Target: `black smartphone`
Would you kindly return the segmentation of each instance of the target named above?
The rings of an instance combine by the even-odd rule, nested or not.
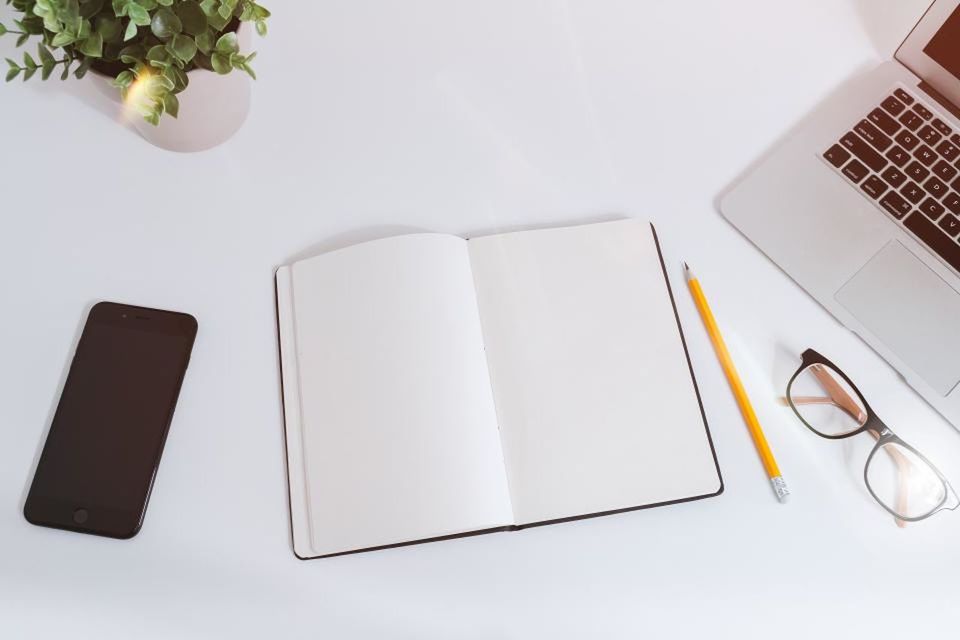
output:
[[[197,320],[186,314],[104,302],[92,307],[81,336],[24,507],[24,515],[31,524],[124,539],[132,538],[140,530],[197,331]]]

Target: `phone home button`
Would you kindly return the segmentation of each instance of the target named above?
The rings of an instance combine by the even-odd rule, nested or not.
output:
[[[77,524],[83,524],[87,521],[88,517],[88,513],[86,509],[78,508],[73,513],[73,521]]]

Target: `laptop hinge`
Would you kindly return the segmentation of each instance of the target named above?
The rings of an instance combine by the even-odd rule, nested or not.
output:
[[[924,81],[920,81],[918,87],[936,101],[939,105],[945,109],[955,117],[960,119],[960,109],[949,100]]]

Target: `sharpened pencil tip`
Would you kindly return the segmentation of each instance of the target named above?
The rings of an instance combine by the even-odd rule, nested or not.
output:
[[[782,503],[786,503],[790,494],[790,492],[785,482],[781,476],[777,476],[770,479],[778,500]]]
[[[683,263],[685,271],[689,271],[690,270],[689,265],[685,262]]]

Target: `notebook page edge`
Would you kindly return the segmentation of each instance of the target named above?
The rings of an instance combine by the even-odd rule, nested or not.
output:
[[[283,266],[276,271],[276,289],[281,370],[281,378],[287,470],[288,492],[293,550],[298,559],[307,559],[316,555],[310,544],[308,509],[303,453],[299,374],[297,360],[294,303],[293,299],[292,270],[290,266]]]

